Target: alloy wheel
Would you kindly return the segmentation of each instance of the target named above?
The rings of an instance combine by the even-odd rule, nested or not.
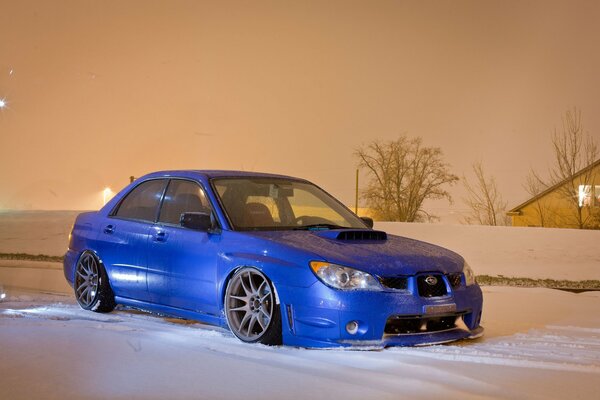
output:
[[[99,269],[97,259],[91,254],[86,252],[80,259],[77,264],[76,268],[75,291],[77,300],[83,308],[88,308],[92,306],[97,295],[99,284]]]
[[[231,280],[228,286],[225,302],[225,308],[229,325],[234,334],[243,341],[250,342],[258,341],[268,330],[273,316],[274,306],[274,298],[271,286],[268,280],[260,271],[249,268],[244,268],[236,273]]]

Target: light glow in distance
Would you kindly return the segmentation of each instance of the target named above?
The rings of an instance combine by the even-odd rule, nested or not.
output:
[[[106,187],[103,191],[103,205],[104,205],[112,198],[113,194],[112,190],[108,187]]]

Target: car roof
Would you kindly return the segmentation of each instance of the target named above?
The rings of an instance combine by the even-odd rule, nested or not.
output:
[[[284,175],[268,173],[246,171],[226,170],[167,170],[163,171],[159,171],[148,174],[140,178],[161,177],[198,177],[200,176],[208,179],[217,178],[251,177],[266,178],[280,178],[306,181],[303,179]]]

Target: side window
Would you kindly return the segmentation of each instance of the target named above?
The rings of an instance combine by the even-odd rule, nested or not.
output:
[[[211,209],[210,204],[202,188],[197,184],[191,181],[172,179],[169,184],[160,213],[159,222],[179,225],[181,214],[188,212],[197,212],[201,211],[210,212]]]
[[[146,181],[133,189],[125,198],[121,203],[118,209],[114,215],[118,217],[152,222],[155,221],[160,201],[162,195],[167,181],[163,179]]]

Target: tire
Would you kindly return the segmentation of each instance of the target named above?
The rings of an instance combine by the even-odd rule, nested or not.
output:
[[[228,325],[233,334],[243,342],[252,343],[260,343],[268,345],[282,345],[282,333],[280,308],[276,301],[275,291],[272,282],[260,271],[254,268],[244,267],[235,272],[228,283],[224,299],[224,307]]]
[[[89,251],[84,251],[80,257],[77,263],[75,271],[74,288],[75,296],[78,303],[83,309],[102,313],[107,313],[113,311],[116,306],[114,295],[109,283],[108,276],[103,266],[93,252]]]

